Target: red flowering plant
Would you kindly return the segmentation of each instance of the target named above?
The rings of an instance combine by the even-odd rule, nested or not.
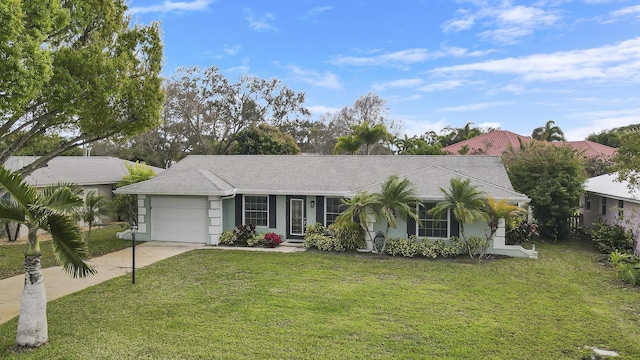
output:
[[[279,246],[282,242],[282,237],[279,235],[272,232],[270,233],[265,234],[264,238],[267,246],[270,247],[274,247]]]

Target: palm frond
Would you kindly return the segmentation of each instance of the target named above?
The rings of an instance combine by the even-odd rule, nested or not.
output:
[[[10,194],[14,201],[26,208],[29,204],[34,203],[38,196],[37,191],[23,180],[22,176],[17,172],[12,172],[6,169],[2,166],[0,166],[0,187]]]
[[[82,194],[82,190],[76,184],[59,184],[57,185],[48,186],[41,192],[41,197],[43,205],[51,209],[67,213],[76,213],[84,204],[81,194]]]
[[[17,204],[8,201],[4,202],[0,202],[0,220],[13,221],[11,222],[26,223],[26,213],[24,208]]]
[[[68,215],[55,213],[48,217],[48,230],[51,234],[53,239],[53,250],[57,258],[63,266],[64,270],[75,278],[80,277],[85,277],[89,275],[95,274],[96,270],[85,262],[87,255],[87,250],[86,245],[83,240],[78,226],[74,219]]]

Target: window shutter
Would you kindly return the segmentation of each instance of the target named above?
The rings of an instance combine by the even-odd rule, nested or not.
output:
[[[407,236],[416,235],[416,222],[412,217],[408,216],[407,219]]]
[[[235,225],[238,226],[242,225],[242,221],[243,215],[242,217],[243,211],[243,195],[238,194],[235,198]]]
[[[325,213],[324,212],[325,208],[324,203],[324,197],[322,196],[317,196],[316,199],[316,222],[325,225],[324,222]]]
[[[451,237],[456,236],[454,237],[459,237],[460,235],[459,227],[460,227],[458,222],[454,215],[452,210],[449,211],[450,219],[450,223],[449,236]]]
[[[268,212],[269,224],[269,228],[276,228],[276,222],[277,218],[276,209],[276,195],[269,195],[269,207]]]

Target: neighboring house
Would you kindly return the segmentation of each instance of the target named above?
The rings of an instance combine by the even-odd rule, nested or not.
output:
[[[473,155],[479,154],[500,156],[505,151],[512,147],[517,150],[520,146],[520,142],[524,145],[528,145],[535,140],[530,137],[503,130],[495,130],[452,145],[442,148],[442,152],[457,155],[465,148],[466,154]],[[568,146],[573,148],[586,157],[591,158],[599,157],[605,160],[609,159],[616,153],[616,149],[611,147],[587,140],[580,141],[569,141],[547,142],[554,146]]]
[[[113,157],[99,156],[60,156],[49,161],[47,166],[36,170],[30,175],[25,178],[26,182],[35,187],[40,188],[61,183],[75,183],[83,188],[84,196],[90,191],[94,191],[98,194],[108,199],[112,199],[115,186],[129,172],[126,166],[135,166],[134,162],[128,161]],[[16,171],[36,160],[38,156],[13,156],[3,165],[9,170]],[[161,172],[165,169],[152,167],[156,174]]]
[[[633,232],[636,244],[636,253],[640,255],[640,200],[639,193],[630,190],[626,181],[618,182],[616,174],[607,174],[588,179],[585,183],[585,194],[581,202],[581,211],[583,215],[584,226],[589,226],[600,219],[611,224],[618,224]]]
[[[326,226],[332,224],[341,212],[341,200],[355,195],[358,191],[379,192],[381,184],[391,175],[410,179],[427,209],[444,198],[440,188],[448,188],[451,178],[470,179],[472,184],[497,199],[506,199],[513,203],[522,203],[530,201],[526,196],[514,191],[499,157],[487,156],[272,156],[265,155],[201,156],[191,155],[152,179],[117,189],[115,193],[138,194],[139,215],[137,239],[146,240],[193,242],[217,245],[221,233],[243,224],[255,224],[259,232],[274,232],[282,235],[288,241],[302,241],[307,224],[321,223]],[[421,211],[421,223],[398,221],[398,227],[390,232],[390,237],[406,237],[412,234],[422,237],[447,239],[459,234],[459,225],[450,214],[438,222],[425,212]],[[504,245],[504,228],[489,253],[526,257],[537,257],[537,253],[518,246]],[[483,236],[488,229],[484,221],[466,227],[469,235]],[[375,223],[372,231],[384,231],[385,223]]]

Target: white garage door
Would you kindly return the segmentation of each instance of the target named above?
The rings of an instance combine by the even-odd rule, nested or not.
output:
[[[206,198],[170,196],[164,197],[152,197],[151,202],[151,240],[185,242],[202,243],[206,243],[208,228],[207,202]]]

